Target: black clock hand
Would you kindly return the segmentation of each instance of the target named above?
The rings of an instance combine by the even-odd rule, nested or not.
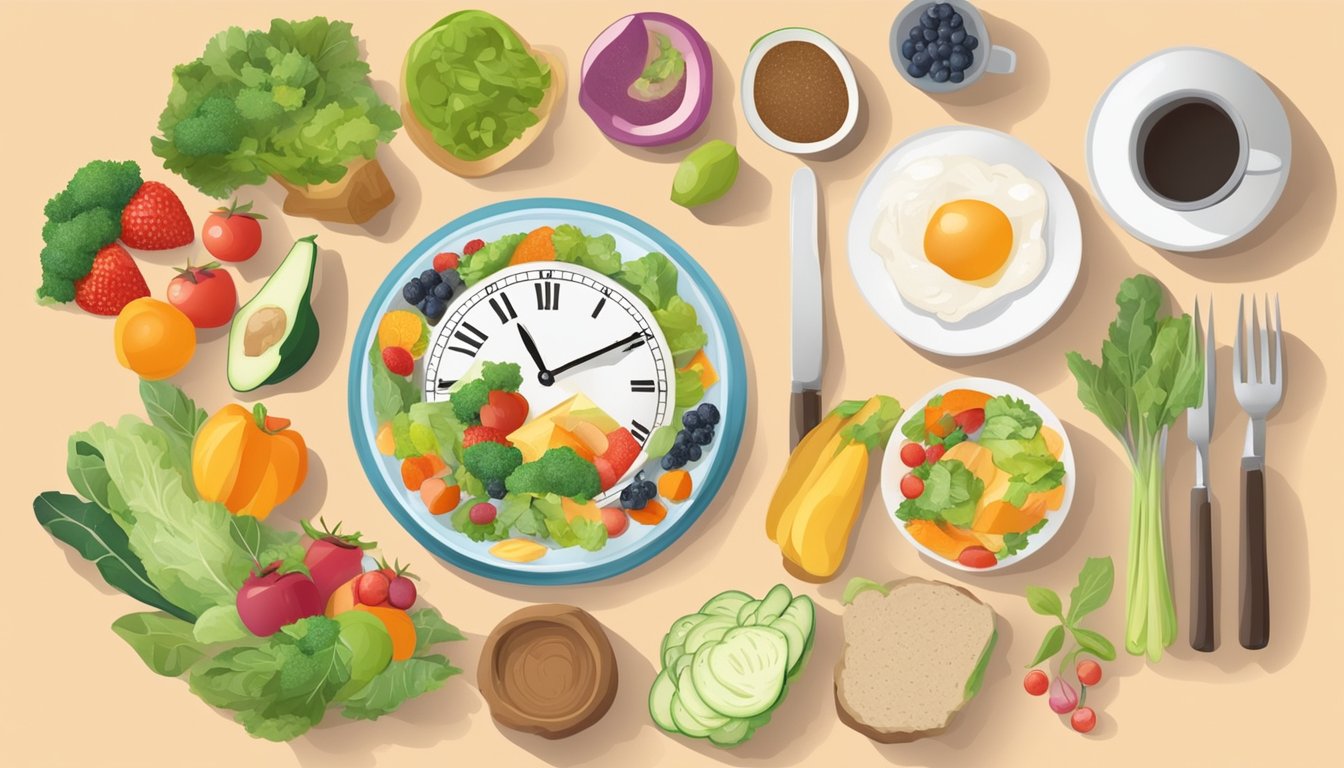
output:
[[[549,372],[553,377],[609,352],[643,338],[643,331],[635,331],[630,335],[602,348],[571,361],[554,369]]]
[[[541,357],[538,349],[532,337],[523,324],[518,322],[517,326],[522,342],[538,370],[538,380],[544,386],[551,386],[554,382],[554,372],[548,369]]]

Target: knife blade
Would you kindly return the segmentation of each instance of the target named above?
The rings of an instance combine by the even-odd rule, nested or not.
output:
[[[791,300],[791,364],[792,384],[791,407],[791,448],[821,421],[820,394],[824,348],[824,321],[818,231],[818,193],[816,176],[807,166],[797,170],[792,179],[790,197]]]

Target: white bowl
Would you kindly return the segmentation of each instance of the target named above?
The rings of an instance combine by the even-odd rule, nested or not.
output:
[[[756,135],[769,145],[784,152],[802,155],[818,153],[832,148],[845,139],[852,131],[858,119],[859,103],[857,83],[853,68],[840,48],[826,36],[811,29],[791,27],[773,31],[759,38],[752,46],[741,77],[741,102],[746,120]],[[841,73],[848,98],[848,111],[840,128],[828,138],[815,142],[800,143],[787,140],[777,135],[767,127],[757,112],[754,97],[754,85],[757,70],[762,59],[769,50],[783,42],[807,42],[815,45],[828,54]]]
[[[926,557],[943,566],[970,573],[982,573],[1004,569],[1023,561],[1042,548],[1061,528],[1070,509],[1076,485],[1076,468],[1070,440],[1064,426],[1048,407],[1033,394],[1013,384],[989,378],[961,378],[947,383],[910,402],[910,406],[893,432],[885,449],[881,469],[881,492],[888,516],[907,541]],[[917,541],[906,529],[904,523],[894,516],[894,511],[905,498],[899,488],[901,478],[910,470],[899,460],[900,446],[906,440],[900,428],[917,416],[922,417],[923,407],[935,396],[957,388],[974,389],[994,396],[1010,395],[1024,401],[1041,417],[1044,424],[1057,432],[1063,440],[1063,449],[1060,458],[1065,467],[1064,498],[1058,510],[1047,513],[1045,526],[1031,537],[1027,545],[1016,554],[1000,560],[993,566],[986,568],[972,568],[938,555]]]

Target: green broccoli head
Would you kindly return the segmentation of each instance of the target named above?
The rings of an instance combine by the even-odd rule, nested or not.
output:
[[[45,216],[51,221],[67,221],[86,211],[98,208],[111,210],[119,217],[121,211],[142,184],[139,165],[133,161],[118,162],[101,160],[95,160],[77,170],[64,189],[49,200],[44,209]]]
[[[506,489],[512,493],[522,493],[538,495],[553,494],[585,502],[601,492],[601,483],[596,467],[568,447],[549,448],[538,460],[520,465],[506,480]]]
[[[284,628],[284,632],[292,637],[296,638],[296,645],[299,650],[306,655],[312,655],[333,646],[339,640],[340,624],[334,620],[321,615],[317,615],[302,619]]]
[[[489,388],[483,379],[475,379],[462,385],[450,395],[449,401],[458,421],[464,425],[472,425],[479,424],[479,411],[488,401]]]
[[[509,392],[515,392],[521,387],[522,379],[519,364],[512,363],[485,362],[482,367],[481,379],[489,390]]]
[[[494,442],[481,442],[466,448],[462,457],[462,463],[471,474],[483,482],[489,482],[493,480],[504,480],[522,464],[522,454],[518,448]]]
[[[213,96],[204,100],[190,116],[180,121],[173,130],[172,142],[183,155],[194,157],[228,155],[239,147],[246,131],[244,120],[233,100],[220,96]]]

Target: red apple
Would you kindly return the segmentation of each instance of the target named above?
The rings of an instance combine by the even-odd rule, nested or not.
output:
[[[298,572],[280,573],[281,562],[277,561],[254,573],[244,582],[237,595],[236,606],[241,620],[252,633],[260,637],[270,636],[286,625],[307,617],[322,614],[324,605],[316,585],[310,577]]]
[[[365,550],[376,546],[371,542],[363,542],[358,534],[341,534],[339,523],[334,530],[318,530],[304,520],[302,525],[306,534],[313,540],[306,552],[304,562],[318,590],[321,601],[324,605],[337,587],[362,573],[362,562]]]
[[[185,314],[196,328],[214,328],[227,324],[233,317],[237,304],[236,287],[229,273],[221,269],[219,262],[212,262],[204,266],[194,267],[189,264],[186,269],[178,269],[178,275],[171,280],[167,289],[167,301]]]

